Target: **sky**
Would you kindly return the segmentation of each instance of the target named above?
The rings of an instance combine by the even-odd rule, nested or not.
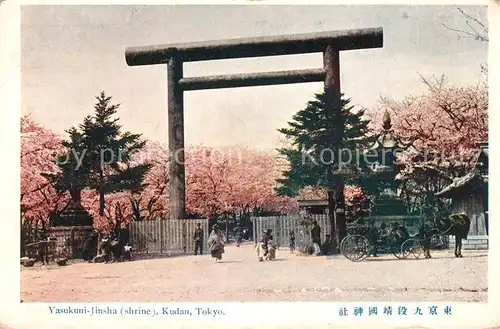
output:
[[[304,33],[357,28],[384,27],[384,48],[341,52],[341,89],[354,105],[373,110],[381,96],[397,99],[426,92],[418,74],[427,77],[445,75],[451,85],[473,84],[481,79],[480,66],[487,61],[487,44],[467,38],[461,38],[441,24],[466,30],[465,20],[454,6],[317,6],[280,6],[164,5],[160,6],[26,6],[22,8],[21,25],[22,114],[29,114],[45,127],[62,134],[71,126],[81,123],[85,116],[92,113],[96,95],[103,91],[113,97],[113,102],[121,104],[118,114],[123,128],[134,133],[142,133],[145,138],[162,142],[167,142],[166,68],[162,65],[129,67],[124,60],[125,47],[247,37]],[[237,145],[261,148],[274,148],[279,141],[278,130],[322,88],[322,82],[284,85],[195,91],[185,93],[185,145],[203,144],[209,146]],[[318,68],[322,68],[322,54],[315,54],[187,63],[184,67],[184,76],[198,76]],[[487,23],[487,6],[462,6],[467,12]]]

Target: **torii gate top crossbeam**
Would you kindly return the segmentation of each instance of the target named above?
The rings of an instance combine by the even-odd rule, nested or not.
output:
[[[183,62],[236,58],[284,55],[323,52],[328,45],[333,45],[338,51],[372,48],[379,48],[383,46],[383,28],[371,28],[322,32],[316,33],[298,34],[278,36],[232,39],[216,41],[185,43],[136,47],[128,47],[125,52],[126,61],[129,66],[166,64],[168,58],[176,56]]]

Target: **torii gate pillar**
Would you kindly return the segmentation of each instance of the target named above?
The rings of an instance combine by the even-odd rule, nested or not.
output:
[[[383,47],[383,31],[381,27],[353,30],[331,31],[315,33],[265,37],[222,40],[218,41],[163,45],[127,48],[125,52],[126,61],[129,66],[167,64],[168,106],[168,134],[170,159],[169,168],[169,187],[170,219],[185,219],[186,196],[185,189],[184,144],[184,126],[183,91],[195,90],[241,87],[325,81],[325,89],[337,91],[333,94],[340,96],[340,51]],[[183,78],[183,63],[188,62],[221,59],[287,55],[308,53],[323,52],[323,69],[315,69],[244,74],[188,78]]]

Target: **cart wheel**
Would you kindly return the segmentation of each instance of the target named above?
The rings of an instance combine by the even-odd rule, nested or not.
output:
[[[404,259],[406,258],[401,250],[399,251],[394,251],[392,252],[395,257],[399,259]]]
[[[414,239],[408,239],[402,244],[401,249],[402,258],[406,259],[407,258],[411,256],[412,257],[416,259],[418,259],[422,253],[423,249],[421,244],[418,240]]]
[[[403,244],[401,244],[397,247],[395,246],[391,247],[392,254],[398,259],[405,259],[406,257],[402,251],[402,248]]]
[[[365,236],[359,235],[349,235],[342,240],[341,245],[341,252],[345,257],[354,262],[358,262],[364,260],[369,254],[371,247],[369,240]]]
[[[339,249],[342,254],[343,247],[343,244],[346,240],[347,237],[351,235],[347,235],[347,236],[343,238],[340,242],[340,244]]]

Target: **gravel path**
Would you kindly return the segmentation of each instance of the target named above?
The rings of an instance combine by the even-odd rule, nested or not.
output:
[[[75,263],[65,267],[50,266],[46,267],[21,268],[21,297],[26,302],[138,302],[197,301],[410,301],[448,301],[487,302],[487,252],[463,252],[465,258],[457,259],[450,253],[443,251],[434,251],[432,260],[398,260],[391,256],[372,258],[360,263],[353,263],[342,256],[326,257],[299,257],[284,249],[278,250],[276,261],[259,263],[251,245],[244,245],[239,248],[228,246],[221,263],[216,263],[208,256],[190,256],[137,260],[130,262],[102,264]]]

